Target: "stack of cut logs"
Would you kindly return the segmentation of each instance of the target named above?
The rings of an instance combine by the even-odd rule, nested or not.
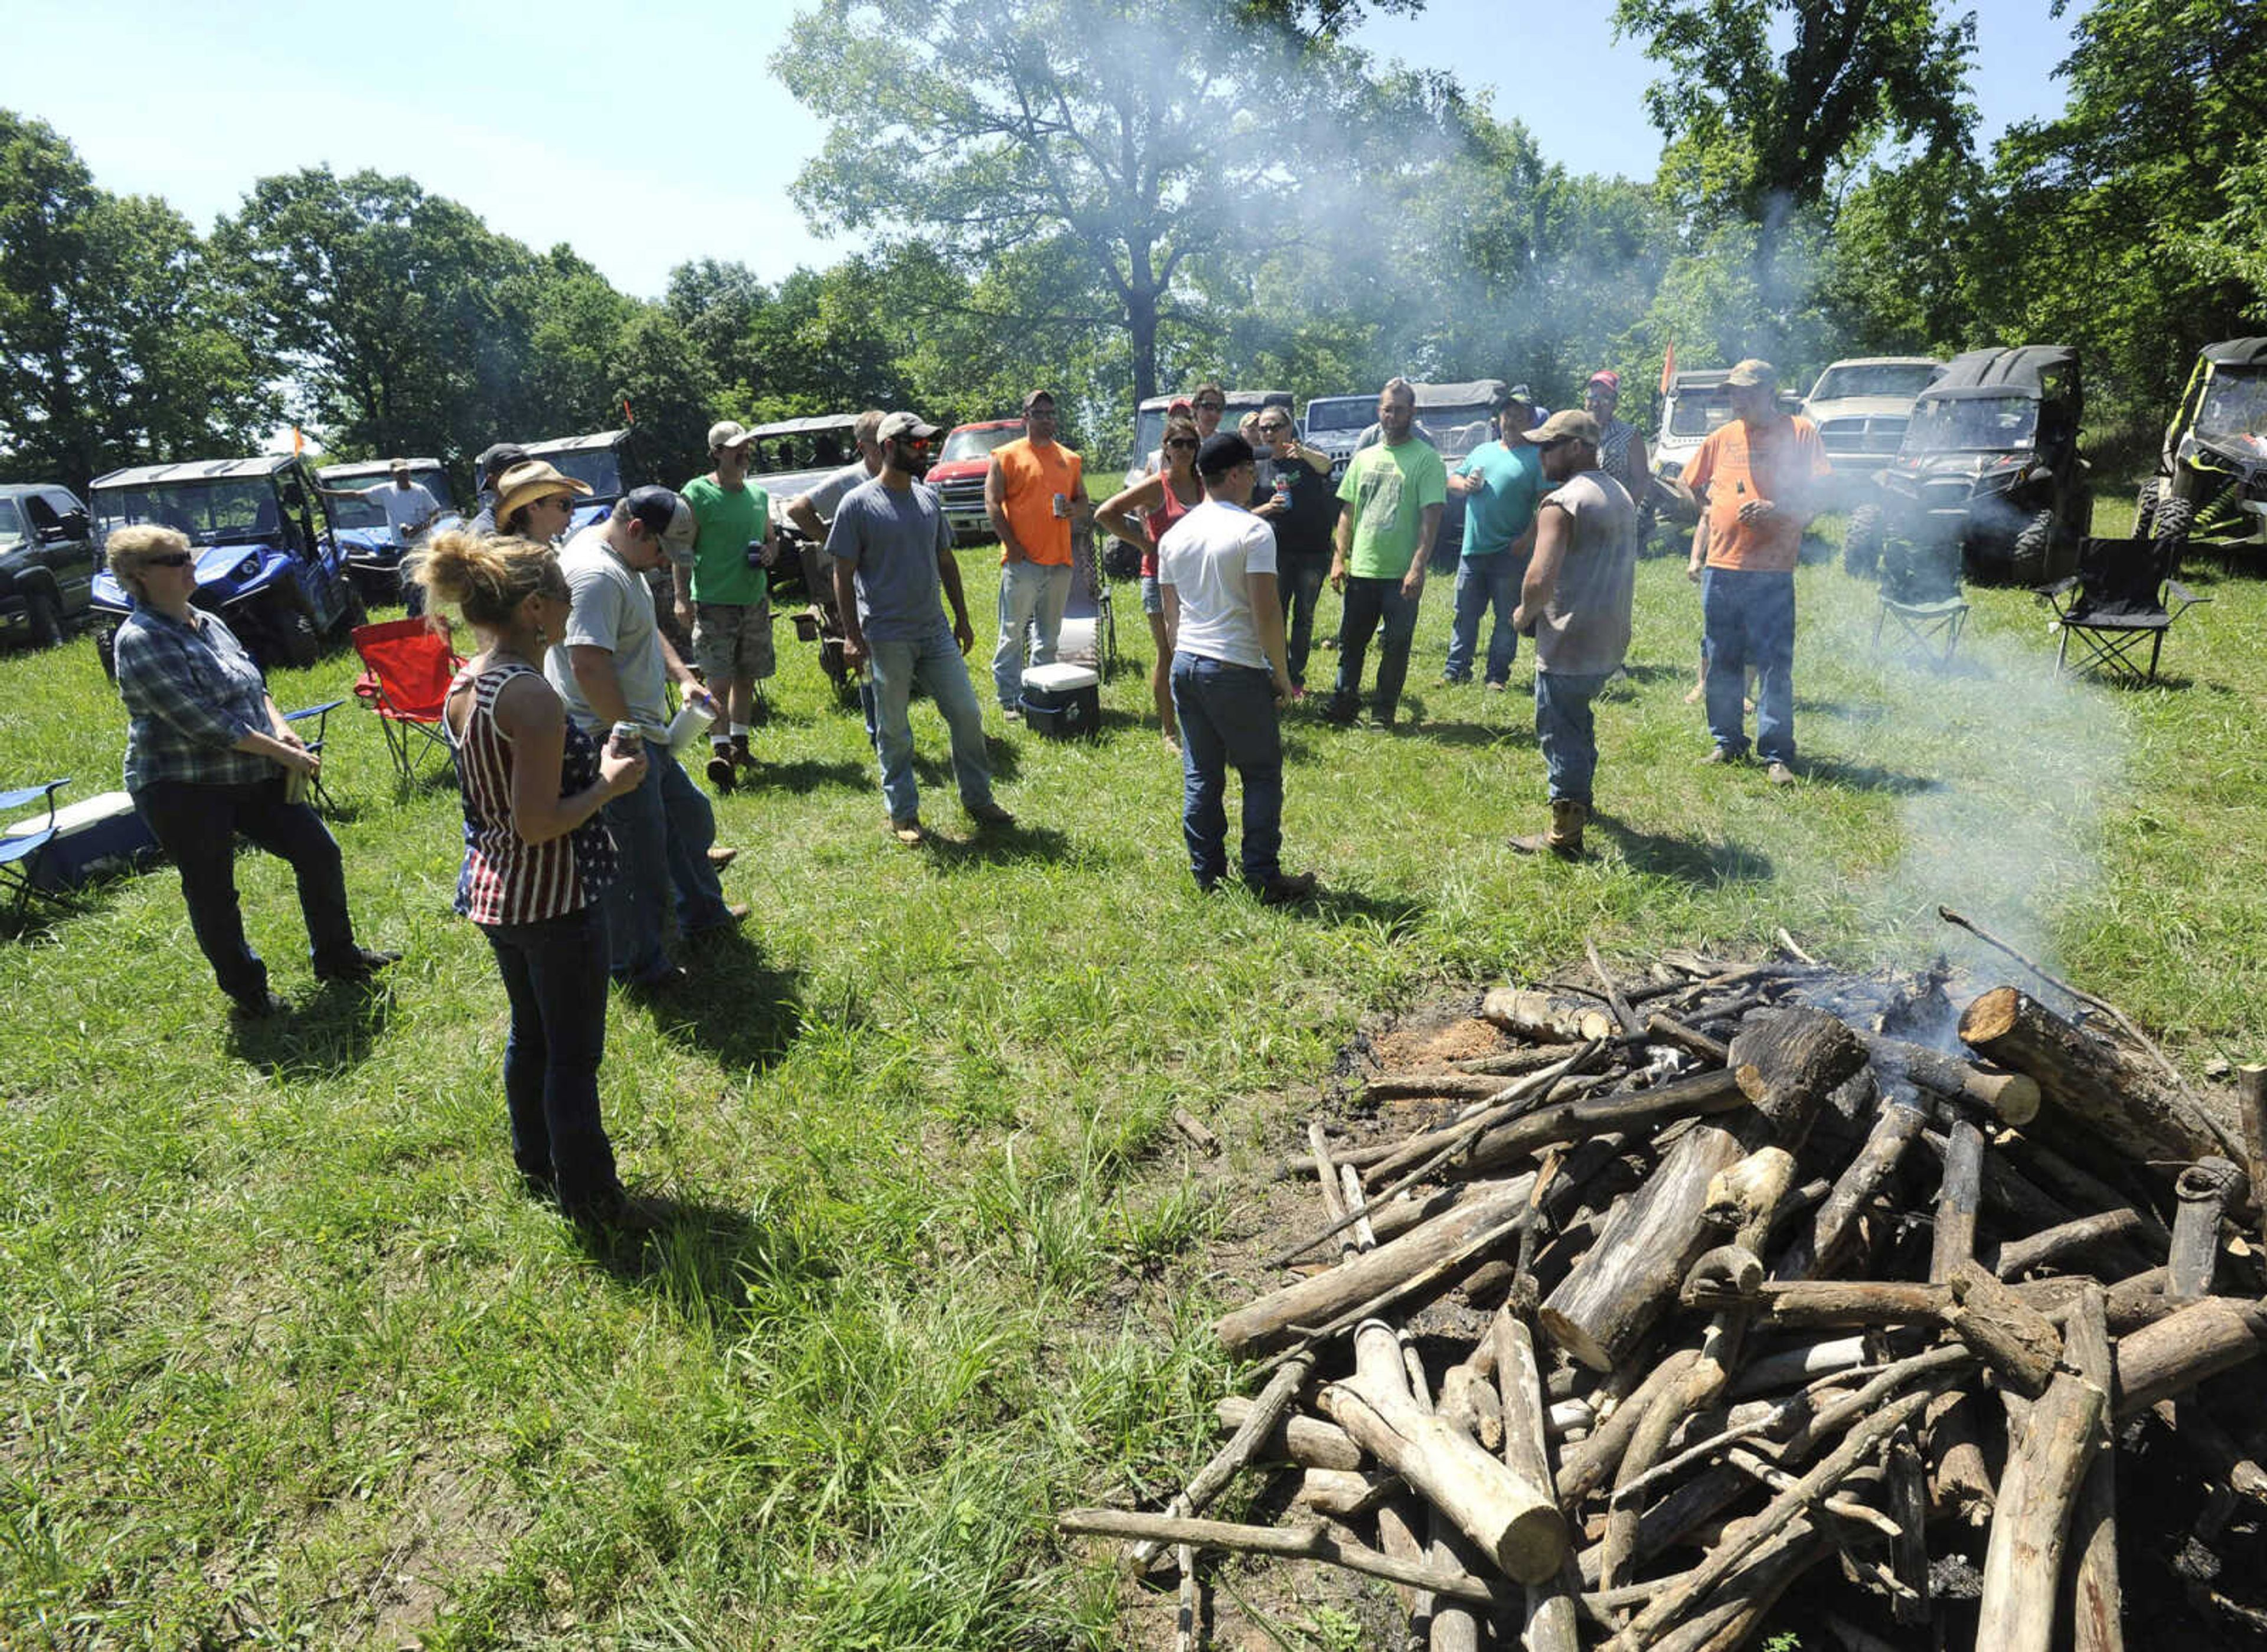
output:
[[[1593,954],[1581,982],[1490,991],[1482,1011],[1508,1047],[1443,1070],[1371,1075],[1372,1124],[1392,1101],[1403,1127],[1334,1138],[1318,1124],[1279,1174],[1315,1180],[1321,1209],[1272,1263],[1298,1276],[1216,1322],[1225,1348],[1256,1362],[1257,1394],[1220,1402],[1224,1446],[1163,1513],[1082,1509],[1059,1517],[1063,1531],[1123,1538],[1132,1566],[1178,1556],[1185,1641],[1199,1549],[1317,1559],[1390,1581],[1431,1647],[1722,1648],[1745,1644],[1808,1571],[1801,1598],[1846,1647],[1977,1644],[1998,1652],[2122,1647],[2118,1514],[2151,1507],[2146,1475],[2181,1474],[2212,1488],[2223,1527],[2234,1494],[2267,1495],[2249,1447],[2267,1413],[2241,1380],[2204,1386],[2267,1348],[2260,1231],[2263,1069],[2241,1068],[2237,1096],[2198,1095],[2129,1020],[2086,996],[1923,975],[1850,977],[1798,958],[1735,966],[1684,952],[1613,973]],[[1288,1467],[1298,1479],[1252,1484],[1271,1524],[1201,1517],[1245,1467]],[[2166,1585],[2245,1637],[2267,1621],[2195,1577]]]

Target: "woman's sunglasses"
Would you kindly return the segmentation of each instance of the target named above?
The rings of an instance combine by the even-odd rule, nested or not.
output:
[[[1168,439],[1163,445],[1169,450],[1197,450],[1200,444],[1195,440],[1184,437]]]
[[[185,552],[176,552],[150,556],[145,559],[144,565],[149,566],[178,569],[190,566],[194,560],[192,554]]]

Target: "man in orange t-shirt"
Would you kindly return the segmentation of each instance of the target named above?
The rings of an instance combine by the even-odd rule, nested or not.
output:
[[[1056,443],[1057,409],[1052,393],[1037,389],[1023,400],[1026,436],[993,451],[985,483],[986,510],[1003,548],[999,595],[999,634],[993,665],[996,692],[1005,716],[1013,722],[1022,716],[1021,685],[1025,666],[1053,664],[1071,585],[1073,532],[1091,521],[1091,507],[1084,494],[1081,456]]]
[[[1707,436],[1683,478],[1705,501],[1707,533],[1695,541],[1696,561],[1705,542],[1706,566],[1700,576],[1706,655],[1706,701],[1713,746],[1706,761],[1721,764],[1743,758],[1748,746],[1743,709],[1744,674],[1750,666],[1757,672],[1756,746],[1773,784],[1792,782],[1795,751],[1791,677],[1795,622],[1794,577],[1805,527],[1815,513],[1819,481],[1830,473],[1819,436],[1808,419],[1786,415],[1777,405],[1778,375],[1770,363],[1753,358],[1738,363],[1727,378],[1735,418]]]

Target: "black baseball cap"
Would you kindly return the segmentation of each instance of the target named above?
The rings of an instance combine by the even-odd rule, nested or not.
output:
[[[1200,475],[1207,480],[1217,480],[1238,466],[1257,462],[1255,452],[1250,443],[1236,431],[1222,430],[1206,440],[1199,453],[1197,464]]]
[[[475,462],[479,476],[484,481],[492,480],[506,470],[526,460],[528,456],[521,445],[510,443],[498,443],[481,452]]]
[[[628,515],[646,526],[670,551],[690,550],[697,531],[692,509],[673,489],[654,484],[633,489],[622,500]]]

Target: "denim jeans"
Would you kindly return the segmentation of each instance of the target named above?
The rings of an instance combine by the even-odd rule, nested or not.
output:
[[[1593,700],[1610,679],[1612,672],[1564,673],[1538,669],[1536,674],[1535,723],[1538,745],[1545,763],[1549,798],[1590,804],[1597,755],[1592,708]]]
[[[1373,633],[1383,627],[1373,704],[1380,721],[1392,717],[1406,678],[1412,642],[1419,613],[1419,599],[1404,595],[1401,579],[1349,576],[1346,582],[1339,640],[1339,664],[1333,693],[1333,704],[1349,709],[1358,704],[1367,650]]]
[[[1512,620],[1530,559],[1501,552],[1460,557],[1456,586],[1451,642],[1445,667],[1446,676],[1462,681],[1470,679],[1481,619],[1493,608],[1493,620],[1486,660],[1486,680],[1496,683],[1507,683],[1519,641]]]
[[[1194,876],[1200,887],[1210,889],[1226,872],[1225,774],[1232,765],[1243,783],[1241,869],[1247,884],[1262,886],[1279,876],[1283,790],[1281,748],[1272,674],[1267,670],[1177,651],[1172,662],[1171,686],[1180,728],[1184,765],[1184,831]]]
[[[597,1076],[604,1051],[607,990],[605,926],[597,906],[527,924],[481,926],[492,948],[510,1007],[510,1026],[503,1058],[503,1077],[515,1162],[524,1177],[554,1186],[561,1204],[571,1213],[605,1200],[618,1186],[614,1156],[601,1120]]]
[[[617,846],[620,868],[602,898],[609,967],[615,978],[635,982],[653,980],[672,967],[665,942],[672,897],[679,929],[687,935],[731,921],[716,871],[706,856],[715,837],[713,809],[664,745],[648,741],[648,773],[636,789],[604,804],[603,814]]]
[[[1279,588],[1285,612],[1288,673],[1295,685],[1304,687],[1307,661],[1310,651],[1316,613],[1329,569],[1329,558],[1300,554],[1279,557]]]
[[[905,641],[869,640],[874,735],[885,804],[893,821],[914,819],[918,811],[918,789],[913,764],[913,741],[908,710],[909,697],[916,680],[928,693],[946,723],[959,794],[965,804],[979,804],[992,800],[991,781],[979,709],[965,662],[947,622],[940,613],[933,630],[921,638]]]
[[[1795,753],[1792,668],[1795,625],[1794,573],[1710,567],[1703,573],[1702,602],[1706,656],[1706,701],[1708,727],[1714,743],[1732,756],[1742,754],[1749,745],[1743,727],[1744,670],[1751,665],[1757,671],[1756,747],[1766,762],[1793,762]]]
[[[262,1003],[268,988],[268,970],[246,941],[232,869],[238,833],[292,866],[315,969],[352,969],[359,961],[349,915],[341,849],[308,804],[286,803],[281,771],[274,780],[226,785],[158,781],[132,794],[135,805],[179,871],[194,934],[224,993],[243,1003]]]
[[[999,635],[993,663],[996,694],[1003,709],[1020,705],[1022,676],[1026,665],[1051,664],[1055,660],[1061,624],[1070,592],[1072,571],[1070,564],[1044,565],[1024,561],[1002,565],[998,603]]]

